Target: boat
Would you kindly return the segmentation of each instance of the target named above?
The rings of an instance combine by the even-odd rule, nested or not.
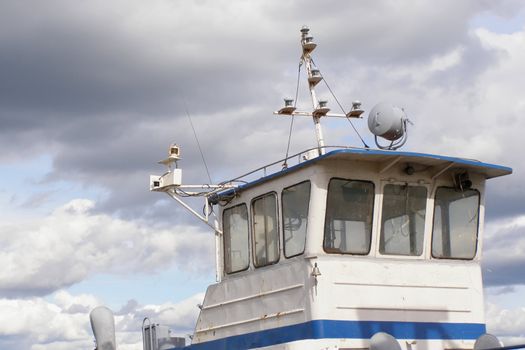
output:
[[[399,150],[407,140],[409,121],[403,108],[383,103],[372,108],[368,117],[368,125],[375,138],[377,148],[325,145],[320,121],[332,117],[358,121],[364,112],[359,101],[354,101],[349,111],[334,114],[325,102],[317,98],[315,87],[325,79],[311,57],[317,46],[306,26],[301,31],[301,67],[305,68],[312,106],[308,111],[298,110],[295,99],[285,99],[284,107],[273,113],[283,117],[312,117],[318,145],[218,184],[189,185],[182,182],[181,149],[177,144],[170,145],[167,158],[159,162],[167,168],[164,175],[150,175],[150,191],[166,193],[215,232],[217,282],[207,288],[190,344],[184,338],[172,336],[168,328],[145,317],[142,328],[144,350],[186,349],[191,350],[234,350],[257,349],[279,350],[364,349],[383,350],[486,349],[503,347],[501,341],[486,331],[481,266],[485,209],[485,182],[490,179],[511,174],[512,168],[468,159]],[[92,310],[91,319],[98,349],[116,349],[112,311],[103,306]],[[187,197],[203,199],[203,214],[188,204]]]

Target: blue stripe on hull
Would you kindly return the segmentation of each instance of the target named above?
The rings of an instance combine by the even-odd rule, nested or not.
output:
[[[256,332],[233,336],[203,343],[194,344],[184,349],[191,350],[242,350],[273,345],[300,340],[313,339],[341,338],[354,339],[368,339],[378,332],[386,332],[398,339],[425,339],[429,340],[450,339],[459,339],[472,340],[476,339],[482,334],[486,332],[485,324],[465,323],[442,323],[408,322],[361,321],[314,320],[309,322]]]

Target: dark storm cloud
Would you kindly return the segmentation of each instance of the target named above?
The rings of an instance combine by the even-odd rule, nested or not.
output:
[[[228,89],[218,89],[220,85],[228,85],[228,81],[235,81],[240,88],[235,92],[242,97],[243,85],[249,85],[249,79],[264,77],[265,65],[259,66],[257,70],[251,70],[256,63],[245,59],[247,53],[255,59],[256,49],[264,50],[265,40],[252,40],[248,37],[255,30],[233,33],[226,28],[219,32],[213,26],[213,16],[229,15],[217,7],[191,19],[185,16],[186,7],[179,1],[180,8],[168,6],[169,2],[162,2],[173,17],[173,23],[166,23],[167,28],[156,28],[155,23],[142,26],[134,17],[139,16],[139,12],[125,12],[118,6],[127,6],[126,2],[117,2],[113,8],[99,1],[85,3],[54,1],[47,3],[31,2],[33,15],[26,16],[24,7],[4,3],[0,12],[5,34],[0,37],[0,73],[2,77],[0,102],[3,107],[25,111],[35,109],[46,115],[46,122],[65,118],[59,114],[66,112],[71,117],[82,117],[87,114],[107,113],[113,111],[130,113],[139,111],[143,113],[165,111],[173,112],[174,105],[181,104],[184,93],[192,103],[193,96],[202,96],[207,102],[204,108],[225,107],[220,103],[229,96]],[[24,16],[24,21],[5,20]],[[145,8],[146,13],[151,13],[151,9]],[[232,35],[236,43],[232,45]]]
[[[488,186],[487,189],[486,216],[487,220],[492,220],[497,218],[512,217],[517,215],[524,214],[525,210],[525,200],[524,202],[525,190],[520,186],[519,186],[523,178],[518,175],[520,174],[513,174],[511,177],[506,179],[506,183],[496,187]]]
[[[505,224],[501,221],[494,226],[498,229],[490,235],[484,244],[485,247],[483,269],[483,275],[486,286],[524,285],[525,285],[525,274],[524,270],[525,262],[525,257],[522,250],[525,246],[525,229],[524,220],[515,219],[513,222]]]
[[[141,27],[134,22],[136,13],[126,16],[116,7],[109,7],[98,1],[83,4],[55,1],[46,4],[32,3],[34,14],[21,21],[3,21],[6,31],[13,34],[1,36],[1,101],[4,108],[15,108],[20,111],[36,108],[41,112],[67,112],[69,116],[83,116],[114,111],[127,113],[164,111],[173,113],[177,105],[179,112],[182,94],[189,99],[202,98],[204,109],[222,108],[245,97],[260,98],[276,77],[267,73],[286,69],[286,65],[275,63],[298,55],[295,40],[285,40],[284,31],[289,25],[270,23],[265,17],[256,25],[248,26],[249,21],[239,18],[244,13],[209,3],[188,7],[181,2],[163,3],[173,17],[172,23],[161,26]],[[345,6],[331,6],[288,2],[278,9],[257,4],[265,14],[282,16],[284,21],[296,17],[319,23],[323,30],[318,35],[323,41],[325,55],[341,54],[358,57],[365,61],[396,62],[425,59],[456,44],[458,31],[466,37],[465,20],[474,10],[472,3],[454,4],[454,16],[447,16],[447,26],[443,29],[442,19],[433,6],[401,6],[384,0],[374,5],[350,3]],[[21,6],[3,5],[2,19],[23,16]],[[338,14],[348,14],[353,20],[342,23],[332,20],[336,9]],[[63,120],[63,115],[46,115],[46,121]],[[194,12],[207,8],[198,16],[184,15],[189,10]],[[365,14],[382,19],[377,21],[355,14]],[[438,11],[450,11],[450,6],[439,6]],[[247,17],[258,17],[247,8]],[[294,34],[298,26],[294,23]]]
[[[270,116],[271,111],[278,108],[282,97],[293,94],[299,52],[298,43],[300,25],[309,24],[321,47],[318,60],[336,87],[347,87],[347,82],[354,72],[369,66],[367,86],[385,86],[382,75],[373,76],[373,69],[394,69],[418,62],[429,62],[435,55],[445,53],[460,45],[466,45],[466,53],[479,61],[478,68],[449,74],[476,75],[491,62],[492,53],[485,50],[468,34],[467,20],[491,4],[473,2],[443,2],[436,6],[430,2],[332,2],[326,3],[285,1],[276,6],[263,2],[238,3],[214,2],[155,1],[150,3],[120,1],[109,3],[101,1],[73,2],[55,0],[48,2],[5,2],[0,5],[0,77],[0,146],[4,148],[3,157],[42,152],[53,154],[53,170],[46,180],[69,180],[107,189],[108,196],[100,208],[132,217],[142,213],[164,213],[164,209],[150,210],[160,198],[147,191],[148,174],[163,171],[153,163],[165,156],[167,145],[174,140],[183,146],[184,178],[192,182],[208,182],[183,105],[188,105],[214,181],[224,180],[248,169],[282,157],[285,150],[289,121]],[[314,144],[310,123],[297,122],[293,145],[305,148]],[[412,83],[409,77],[390,82],[393,91]]]
[[[495,286],[516,285],[525,285],[525,280],[524,263],[523,259],[517,259],[514,261],[508,261],[503,264],[498,264],[492,265],[488,262],[484,264],[485,268],[483,270],[483,279],[486,286],[491,287]]]

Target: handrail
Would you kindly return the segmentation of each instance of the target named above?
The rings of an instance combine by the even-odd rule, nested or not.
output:
[[[307,154],[312,151],[319,150],[319,147],[314,147],[299,152],[284,158],[265,165],[248,172],[232,179],[225,181],[221,182],[221,184],[225,184],[235,182],[242,182],[242,179],[246,177],[254,174],[260,171],[267,171],[267,169],[278,164],[287,164],[289,159],[290,160],[298,156],[298,160],[297,164],[301,164],[301,156]],[[355,149],[364,150],[365,148],[356,147],[348,146],[323,146],[322,149]],[[287,170],[288,166],[282,168],[282,170]]]
[[[149,331],[149,340],[150,345],[149,350],[155,350],[153,346],[153,333],[151,320],[147,317],[146,316],[143,320],[142,325],[142,331],[143,345],[143,349],[146,350],[146,334],[145,329],[146,329],[145,325],[146,321],[148,321]]]

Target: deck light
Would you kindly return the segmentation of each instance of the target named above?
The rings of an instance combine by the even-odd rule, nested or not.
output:
[[[305,25],[305,26],[302,27],[301,30],[300,30],[303,35],[307,35],[309,31],[309,27]]]
[[[404,170],[405,173],[410,176],[411,174],[412,176],[415,172],[415,170],[413,166],[409,165],[407,165]]]
[[[472,182],[469,178],[469,176],[467,172],[462,172],[464,173],[459,173],[454,176],[454,181],[456,188],[456,190],[462,192],[471,188],[472,186]]]
[[[313,42],[313,38],[312,36],[308,36],[309,30],[310,29],[306,26],[302,26],[304,27],[301,29],[302,36],[302,40],[303,52],[308,55],[310,53],[315,49],[317,45]]]
[[[352,102],[352,109],[346,114],[347,118],[351,118],[349,117],[355,118],[359,118],[364,112],[365,111],[361,109],[361,102],[357,100]]]
[[[314,267],[312,271],[312,276],[316,278],[317,280],[317,277],[321,275],[321,273],[318,267],[317,262],[316,264],[315,262]]]
[[[308,78],[308,82],[313,86],[317,85],[322,79],[323,79],[319,70],[317,69],[312,69],[311,72],[310,76]]]
[[[176,144],[171,144],[169,148],[169,157],[173,158],[174,159],[180,159],[180,147]]]
[[[285,115],[292,115],[296,108],[294,105],[294,99],[286,98],[284,98],[285,106],[278,111],[278,114]]]

